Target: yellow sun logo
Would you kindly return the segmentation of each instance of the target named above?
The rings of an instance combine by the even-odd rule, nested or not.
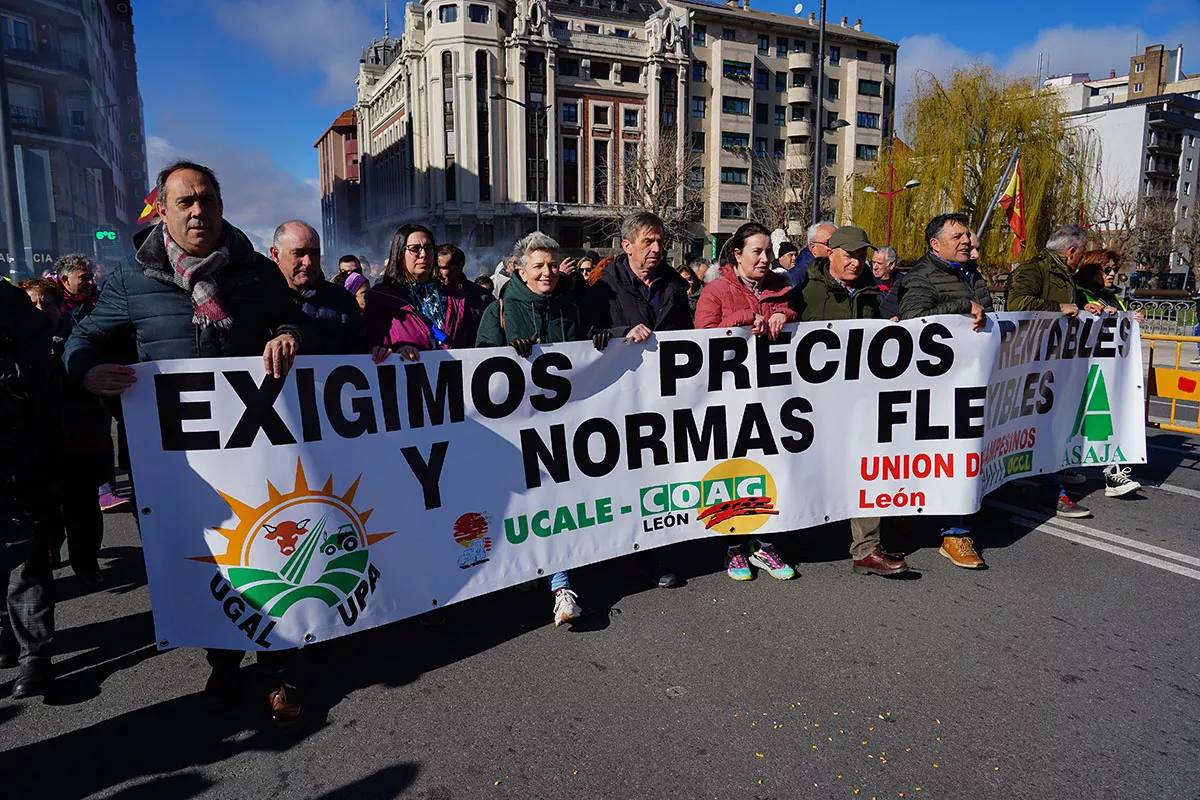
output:
[[[369,533],[366,525],[374,510],[357,511],[353,505],[361,475],[340,495],[335,492],[332,475],[319,490],[310,487],[301,462],[297,461],[294,490],[283,494],[268,480],[266,501],[256,506],[219,492],[239,521],[236,527],[211,529],[227,540],[225,553],[194,557],[190,560],[224,566],[228,581],[250,605],[277,619],[300,600],[317,599],[331,608],[346,599],[358,587],[369,567],[369,548],[395,532]]]

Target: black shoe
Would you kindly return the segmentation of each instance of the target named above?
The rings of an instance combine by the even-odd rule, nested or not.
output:
[[[206,695],[212,704],[218,706],[228,706],[236,704],[240,698],[241,694],[240,665],[213,667],[204,689]]]
[[[98,568],[92,568],[90,569],[83,569],[76,573],[84,587],[89,591],[94,591],[103,587],[105,582]]]
[[[37,696],[44,696],[49,689],[53,682],[53,674],[49,659],[32,659],[23,665],[12,690],[12,699],[19,699]]]

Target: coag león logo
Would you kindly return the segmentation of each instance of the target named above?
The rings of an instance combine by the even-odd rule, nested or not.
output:
[[[1123,463],[1126,459],[1119,446],[1109,442],[1115,432],[1112,419],[1110,402],[1103,370],[1097,365],[1091,365],[1068,439],[1064,458],[1067,464],[1076,465]]]
[[[674,483],[642,488],[640,494],[642,515],[645,531],[690,523],[690,512],[696,511],[696,520],[705,522],[705,528],[725,534],[749,534],[761,528],[778,511],[774,506],[777,490],[773,477],[758,463],[742,457],[722,462],[711,469],[698,481]]]
[[[370,560],[370,548],[394,532],[369,533],[366,525],[374,509],[359,511],[353,506],[361,475],[340,495],[335,492],[332,475],[321,488],[310,488],[301,462],[297,462],[294,489],[284,494],[268,481],[266,501],[256,506],[219,492],[239,519],[236,527],[212,529],[227,540],[226,552],[190,559],[222,567],[209,584],[213,598],[220,603],[225,616],[249,639],[264,647],[270,647],[269,632],[294,606],[305,600],[319,601],[331,609],[336,607],[347,628],[355,624],[381,574]]]

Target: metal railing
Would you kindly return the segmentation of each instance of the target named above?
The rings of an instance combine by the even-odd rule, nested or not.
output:
[[[1200,434],[1200,371],[1193,369],[1182,369],[1181,364],[1184,356],[1183,349],[1185,344],[1200,347],[1200,337],[1179,335],[1143,334],[1141,339],[1149,344],[1148,367],[1145,401],[1145,421],[1147,426],[1169,431],[1194,434]],[[1158,342],[1174,343],[1174,355],[1173,366],[1161,367],[1155,364],[1155,347]],[[1151,420],[1151,404],[1156,399],[1170,402],[1170,409],[1166,421]],[[1182,425],[1177,418],[1177,412],[1187,413],[1186,421],[1195,421],[1188,425]],[[1180,402],[1195,404],[1195,407],[1179,407]]]
[[[35,40],[17,36],[5,35],[5,47],[7,57],[14,61],[79,73],[85,76],[88,74],[88,64],[85,55],[76,51],[44,44]]]
[[[1134,299],[1127,302],[1129,311],[1141,311],[1144,318],[1141,327],[1143,334],[1154,334],[1176,336],[1194,336],[1198,320],[1196,312],[1196,302],[1189,299]]]

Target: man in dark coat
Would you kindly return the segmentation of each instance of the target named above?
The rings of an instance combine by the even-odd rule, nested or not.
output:
[[[838,227],[827,239],[829,255],[812,260],[809,265],[807,278],[800,295],[801,321],[811,322],[840,320],[879,319],[879,306],[882,295],[868,265],[868,249],[873,247],[862,229],[850,226]],[[886,552],[881,545],[882,519],[874,517],[850,519],[852,571],[859,574],[892,576],[908,571],[908,566],[903,558]]]
[[[485,311],[489,305],[496,302],[496,298],[490,291],[467,279],[464,273],[466,258],[465,253],[455,245],[445,244],[438,248],[438,276],[448,289],[458,289],[465,294],[467,312],[473,319],[473,327],[477,332]]]
[[[650,212],[638,212],[627,217],[622,224],[622,254],[604,270],[599,279],[591,288],[586,302],[589,320],[594,330],[607,330],[612,337],[627,337],[638,343],[645,341],[654,331],[687,330],[694,326],[687,294],[689,283],[665,262],[664,224],[660,218]]]
[[[291,290],[292,300],[309,319],[311,335],[307,354],[355,354],[368,352],[365,329],[357,300],[343,288],[325,279],[320,262],[320,237],[314,227],[300,220],[291,220],[280,225],[275,230],[269,256],[276,264]]]
[[[267,373],[280,380],[287,375],[310,327],[307,318],[291,297],[287,283],[274,263],[255,251],[246,235],[223,220],[220,186],[212,169],[190,162],[174,162],[158,174],[158,212],[163,222],[135,236],[136,254],[119,265],[104,286],[95,309],[73,330],[64,357],[69,377],[100,397],[119,397],[136,379],[129,363],[171,359],[261,355]],[[228,702],[239,694],[241,652],[209,650],[208,660],[212,670],[205,689],[211,698]],[[292,687],[283,682],[269,695],[274,717],[282,722],[294,719],[300,708],[286,691]]]
[[[788,271],[789,280],[795,288],[802,288],[807,280],[809,266],[814,259],[828,257],[829,251],[828,242],[831,235],[836,231],[837,227],[832,221],[824,220],[811,225],[806,232],[806,246],[799,252],[794,263]]]
[[[50,320],[35,308],[26,292],[0,279],[0,584],[5,602],[0,610],[0,667],[21,666],[11,696],[21,698],[44,694],[52,680],[50,659],[54,632],[54,608],[50,593],[49,544],[29,516],[34,509],[47,507],[52,499],[47,487],[58,478],[52,473],[55,454],[45,443],[55,441],[59,413],[60,381],[52,353]]]

